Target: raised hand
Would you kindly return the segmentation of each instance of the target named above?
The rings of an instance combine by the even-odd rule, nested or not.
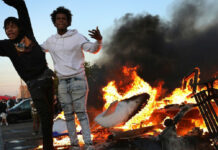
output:
[[[102,37],[100,32],[97,26],[96,29],[90,30],[89,31],[89,35],[92,36],[90,37],[95,39],[98,40],[102,40]]]

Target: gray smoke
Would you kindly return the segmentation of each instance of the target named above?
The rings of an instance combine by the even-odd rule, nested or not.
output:
[[[208,80],[214,73],[218,71],[218,16],[218,1],[214,0],[176,0],[173,6],[174,12],[173,10],[171,22],[163,20],[158,16],[153,16],[149,14],[141,14],[136,16],[132,14],[126,14],[115,23],[113,33],[110,37],[104,44],[102,58],[98,60],[95,65],[99,67],[94,74],[96,83],[90,84],[90,93],[92,97],[101,91],[102,86],[105,86],[108,81],[113,80],[123,81],[121,73],[121,68],[125,65],[130,67],[139,66],[138,75],[150,84],[155,85],[158,81],[162,80],[165,82],[164,87],[166,89],[172,90],[181,85],[182,78],[192,71],[195,67],[199,67],[201,71],[201,80]],[[132,83],[131,81],[123,83],[126,84]]]
[[[108,59],[103,58],[99,60],[97,64],[107,68],[105,74],[100,74],[107,76],[115,76],[117,71],[124,65],[131,66],[139,65],[139,70],[140,76],[151,84],[158,80],[165,80],[165,86],[169,88],[174,88],[178,86],[183,77],[192,71],[194,67],[199,67],[201,70],[201,76],[206,79],[210,77],[213,73],[217,71],[218,63],[218,20],[216,16],[218,13],[218,1],[192,0],[188,0],[178,1],[174,6],[175,11],[173,13],[171,21],[167,21],[161,20],[159,16],[153,16],[148,14],[144,15],[143,14],[135,16],[131,14],[127,14],[120,19],[116,24],[118,27],[114,29],[113,35],[111,37],[105,45],[103,49]]]

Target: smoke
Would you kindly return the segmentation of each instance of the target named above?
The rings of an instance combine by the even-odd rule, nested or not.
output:
[[[109,40],[108,40],[103,48],[104,56],[108,57],[106,62],[104,57],[96,62],[100,66],[108,68],[107,76],[120,68],[120,67],[125,65],[130,66],[140,65],[140,76],[151,84],[158,80],[164,80],[166,86],[175,88],[184,76],[191,72],[194,67],[200,67],[201,71],[201,75],[209,78],[209,75],[215,72],[218,66],[218,19],[215,17],[218,12],[218,7],[213,6],[218,6],[216,1],[211,1],[207,2],[203,0],[186,0],[177,2],[174,6],[175,11],[173,12],[171,21],[167,21],[161,20],[159,16],[153,16],[148,14],[144,15],[143,14],[135,16],[131,14],[127,14],[120,19],[116,24],[118,27],[114,29],[113,34]]]
[[[94,76],[98,82],[90,85],[90,93],[94,87],[95,92],[100,92],[103,85],[104,87],[109,80],[118,80],[120,75],[122,66],[127,66],[132,67],[139,66],[138,75],[151,85],[155,85],[158,81],[163,80],[165,83],[164,88],[171,90],[181,85],[182,78],[192,71],[195,67],[199,67],[201,71],[201,75],[200,76],[201,80],[207,80],[217,71],[218,65],[218,18],[216,17],[218,13],[218,2],[214,0],[176,0],[173,6],[174,11],[172,13],[171,21],[166,21],[157,16],[153,16],[149,14],[142,14],[136,15],[130,14],[126,14],[121,18],[115,22],[114,29],[111,36],[103,44],[103,57],[97,61],[95,65],[100,66]]]

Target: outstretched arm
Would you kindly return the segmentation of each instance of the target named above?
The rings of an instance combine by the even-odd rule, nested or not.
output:
[[[176,115],[173,120],[175,125],[181,120],[190,109],[196,106],[196,104],[187,104],[183,106],[182,105],[181,109]]]
[[[25,33],[28,35],[33,36],[33,32],[29,16],[27,8],[25,3],[24,0],[3,0],[6,4],[13,7],[17,10],[19,19],[23,28]]]
[[[97,26],[96,29],[90,30],[89,29],[89,34],[92,38],[96,39],[96,42],[94,43],[88,42],[84,44],[82,48],[84,49],[82,50],[88,51],[94,53],[95,53],[99,52],[102,47],[102,36]]]

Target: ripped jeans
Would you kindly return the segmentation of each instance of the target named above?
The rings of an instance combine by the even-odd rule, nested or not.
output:
[[[80,74],[71,78],[63,79],[59,79],[58,92],[59,100],[61,104],[62,109],[63,109],[66,120],[66,122],[70,139],[71,143],[71,145],[78,145],[78,139],[76,130],[75,119],[75,114],[76,114],[81,126],[82,130],[83,139],[86,145],[87,144],[92,144],[91,137],[88,114],[87,113],[86,105],[88,93],[88,86],[86,78],[84,74]]]

